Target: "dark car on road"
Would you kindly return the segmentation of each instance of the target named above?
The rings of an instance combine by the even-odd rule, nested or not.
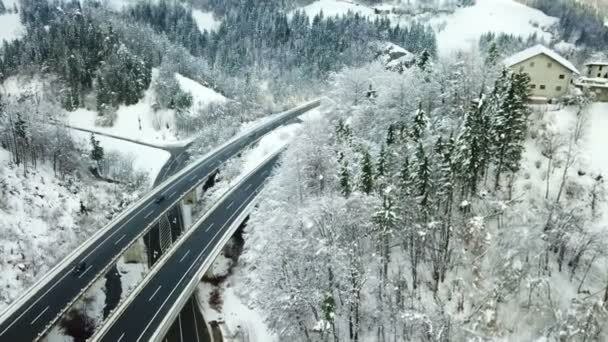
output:
[[[81,262],[75,267],[74,267],[73,271],[73,275],[77,276],[83,273],[86,269],[86,264],[85,262]]]
[[[165,196],[163,195],[159,196],[157,199],[156,197],[155,203],[158,204],[159,204],[165,200]]]

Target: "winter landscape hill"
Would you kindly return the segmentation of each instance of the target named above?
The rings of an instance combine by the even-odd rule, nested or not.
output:
[[[147,194],[169,175],[276,113],[320,97],[323,105],[265,137],[219,168],[219,176],[204,185],[188,204],[181,206],[173,224],[203,215],[234,185],[270,155],[286,147],[254,209],[195,290],[198,311],[226,341],[537,341],[608,341],[608,202],[606,197],[608,104],[608,84],[601,71],[608,66],[608,29],[603,1],[537,0],[108,0],[0,0],[0,312],[6,309],[73,250]],[[156,258],[152,240],[141,240],[117,260],[115,272],[99,279],[44,336],[45,341],[84,341],[107,325],[111,310],[140,285]],[[521,51],[550,51],[505,64]]]

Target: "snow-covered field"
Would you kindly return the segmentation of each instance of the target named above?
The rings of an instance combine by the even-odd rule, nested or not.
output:
[[[437,35],[439,54],[444,56],[460,49],[470,49],[473,45],[476,48],[480,35],[487,32],[504,33],[518,35],[526,37],[534,33],[549,40],[550,34],[544,32],[541,28],[554,24],[558,19],[545,15],[540,11],[529,7],[512,0],[478,0],[475,6],[458,9],[452,14],[445,17],[439,17],[432,20],[433,26],[438,29],[445,25]]]
[[[112,127],[101,127],[96,125],[97,111],[81,108],[68,113],[68,124],[75,127],[101,132],[158,146],[166,146],[186,144],[189,140],[178,135],[175,126],[175,110],[153,110],[157,99],[152,87],[145,92],[144,98],[134,105],[121,105],[117,111],[117,117]],[[225,102],[226,98],[213,90],[176,73],[176,79],[183,90],[190,93],[193,98],[193,112],[213,102]],[[158,70],[153,68],[153,82],[158,76]]]
[[[0,44],[4,40],[11,41],[22,36],[25,32],[25,28],[20,21],[18,13],[14,12],[15,6],[19,7],[18,0],[2,0],[7,10],[6,14],[0,15]]]
[[[201,32],[205,30],[210,31],[214,31],[221,25],[221,21],[214,18],[213,13],[209,12],[204,12],[197,9],[192,9],[192,15],[195,20],[198,27]]]
[[[425,23],[430,23],[437,32],[439,55],[445,56],[461,49],[467,50],[472,47],[476,47],[480,36],[484,33],[491,32],[519,35],[526,37],[534,33],[547,39],[551,36],[542,29],[555,23],[558,19],[546,15],[539,11],[512,0],[477,0],[476,5],[457,9],[453,14],[441,14],[433,16],[429,21],[426,17],[420,19]],[[341,0],[318,0],[302,8],[311,17],[322,11],[325,16],[343,15],[349,11],[372,17],[379,17],[374,12],[373,8]],[[387,14],[393,24],[405,25],[418,18],[402,17],[392,14]],[[390,9],[392,5],[384,4],[381,9]]]
[[[191,112],[195,112],[207,106],[211,103],[223,103],[227,101],[226,97],[218,93],[212,89],[205,86],[195,81],[176,73],[175,77],[181,89],[186,92],[190,93],[193,97],[193,102]]]

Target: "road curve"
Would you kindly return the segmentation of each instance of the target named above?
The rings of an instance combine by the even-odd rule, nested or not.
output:
[[[244,148],[279,126],[319,105],[320,101],[316,100],[277,115],[263,124],[252,129],[224,145],[152,190],[150,195],[139,201],[136,206],[129,209],[79,248],[68,256],[47,275],[10,306],[0,317],[0,342],[26,342],[38,340],[85,290],[92,285],[96,278],[105,274],[121,253],[146,231],[147,227],[172,206],[180,196],[202,181],[222,164]],[[85,262],[86,266],[80,274],[73,274],[74,269],[80,262]],[[155,199],[164,194],[165,200],[157,204]]]

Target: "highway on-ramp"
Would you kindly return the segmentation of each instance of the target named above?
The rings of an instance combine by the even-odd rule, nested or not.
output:
[[[153,190],[151,194],[142,199],[72,253],[7,309],[0,318],[0,342],[26,342],[38,340],[48,329],[95,280],[107,271],[122,252],[139,237],[143,235],[151,224],[166,211],[176,204],[181,196],[198,184],[222,164],[243,149],[277,127],[319,105],[321,101],[314,101],[277,115],[262,124],[233,139],[205,157],[172,177]],[[85,266],[81,272],[76,274],[72,271],[84,261]],[[163,195],[165,200],[156,202]]]

